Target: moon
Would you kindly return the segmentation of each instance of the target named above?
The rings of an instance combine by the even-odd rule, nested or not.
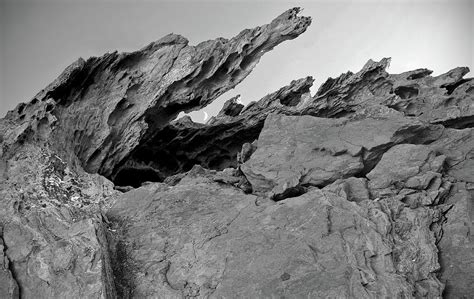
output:
[[[208,118],[208,113],[204,111],[203,110],[204,116],[203,122],[204,120],[205,122]]]
[[[238,99],[237,97],[236,101],[238,104],[243,104],[243,102],[241,100],[241,95],[238,95]]]

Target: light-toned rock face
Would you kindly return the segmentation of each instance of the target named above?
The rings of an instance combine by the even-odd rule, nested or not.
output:
[[[395,114],[372,114],[366,118],[333,119],[272,115],[268,117],[258,140],[258,148],[241,168],[256,193],[290,202],[308,194],[316,187],[338,194],[348,201],[357,202],[360,207],[376,202],[386,208],[395,209],[389,218],[392,222],[391,254],[396,272],[407,278],[415,289],[413,296],[430,297],[440,295],[445,283],[444,297],[459,298],[473,292],[474,246],[470,233],[474,225],[473,156],[474,141],[472,129],[456,130],[437,125],[431,125]]]
[[[244,194],[240,189],[219,185],[206,177],[186,177],[172,188],[163,184],[152,184],[127,193],[120,197],[106,215],[116,224],[115,239],[111,251],[116,253],[117,266],[125,279],[121,291],[139,299],[161,293],[163,297],[236,298],[278,298],[284,296],[310,298],[351,298],[410,297],[417,294],[433,297],[441,296],[442,286],[434,273],[439,267],[433,233],[429,229],[432,220],[440,215],[425,208],[412,209],[397,201],[386,199],[377,202],[366,200],[359,205],[346,199],[345,195],[335,190],[312,189],[303,195],[278,202],[267,200],[259,203],[257,196]],[[409,220],[415,226],[397,227],[398,219]],[[409,274],[411,281],[406,280],[406,275],[399,274]]]
[[[3,265],[0,263],[1,280],[0,297],[5,298],[85,298],[99,298],[114,297],[115,289],[108,255],[105,228],[100,215],[100,206],[104,204],[106,199],[116,193],[111,182],[101,176],[88,174],[69,165],[47,147],[42,147],[32,144],[28,144],[15,151],[4,165],[3,178],[0,184],[0,240]],[[6,276],[15,283],[7,282]]]
[[[200,109],[245,79],[263,54],[282,42],[300,36],[310,24],[310,18],[297,16],[300,9],[289,9],[267,25],[246,30],[230,40],[221,38],[191,47],[184,37],[171,34],[133,53],[115,53],[76,61],[29,103],[23,103],[0,120],[0,298],[415,298],[470,298],[474,292],[474,188],[473,79],[463,79],[469,69],[460,67],[434,78],[426,68],[394,75],[385,72],[390,60],[370,61],[359,72],[328,79],[313,97],[309,91],[314,79],[303,77],[243,108],[236,97],[227,101],[219,115],[200,125],[185,117],[174,121],[179,112]]]
[[[324,186],[338,179],[361,175],[377,161],[387,149],[394,144],[413,141],[419,143],[431,141],[442,134],[442,127],[428,125],[419,121],[390,115],[378,115],[360,120],[318,118],[309,116],[294,116],[272,115],[267,118],[262,132],[259,137],[257,150],[241,168],[244,174],[252,185],[254,192],[269,192],[270,197],[278,198],[293,190],[300,190],[305,187],[312,186]]]
[[[29,224],[15,222],[21,220],[15,218],[3,227],[3,240],[7,249],[5,253],[11,264],[10,268],[16,281],[20,287],[22,297],[29,298],[96,298],[105,297],[110,290],[106,290],[107,280],[112,283],[111,278],[103,275],[106,271],[104,267],[106,243],[101,222],[90,219],[85,219],[73,222],[69,219],[62,219],[61,215],[56,215],[54,211],[48,210],[35,214],[28,215]]]

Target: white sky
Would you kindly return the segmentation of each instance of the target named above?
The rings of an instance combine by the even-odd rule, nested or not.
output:
[[[217,114],[224,101],[240,93],[245,104],[287,85],[291,80],[311,75],[316,79],[313,91],[329,77],[335,77],[348,70],[358,71],[368,59],[378,60],[383,57],[392,57],[390,72],[395,73],[423,67],[433,69],[437,75],[458,66],[474,67],[474,0],[461,0],[341,1],[221,1],[217,2],[191,1],[96,1],[0,0],[0,118],[20,102],[29,101],[35,94],[58,76],[64,68],[79,57],[99,56],[110,51],[133,51],[171,32],[183,35],[193,44],[221,36],[230,38],[242,30],[267,23],[287,9],[296,6],[304,7],[303,15],[313,17],[313,22],[307,32],[294,40],[283,43],[265,55],[255,69],[241,84],[204,109],[210,115]],[[202,121],[204,114],[201,110],[192,114],[195,120]]]

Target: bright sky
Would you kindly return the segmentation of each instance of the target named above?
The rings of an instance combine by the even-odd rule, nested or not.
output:
[[[348,70],[358,71],[368,59],[378,60],[383,57],[392,57],[390,72],[395,73],[423,67],[434,70],[436,75],[458,66],[467,66],[474,70],[474,0],[434,0],[312,1],[221,1],[217,2],[191,1],[175,1],[171,2],[144,0],[87,1],[81,0],[0,0],[0,118],[20,102],[29,101],[35,94],[58,76],[64,68],[79,57],[99,56],[112,50],[133,51],[171,32],[183,35],[193,44],[220,36],[230,38],[242,30],[267,23],[287,9],[296,6],[304,7],[303,15],[313,17],[313,22],[308,31],[295,40],[283,43],[265,55],[255,69],[241,84],[201,111],[192,113],[193,119],[202,122],[205,110],[209,115],[217,114],[224,101],[237,94],[242,94],[241,100],[246,104],[286,85],[292,80],[311,75],[316,79],[314,90],[329,77],[335,77]]]

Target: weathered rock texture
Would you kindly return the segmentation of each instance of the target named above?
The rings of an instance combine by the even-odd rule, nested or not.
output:
[[[168,35],[136,52],[128,53],[110,53],[100,57],[92,57],[86,61],[80,59],[71,65],[52,83],[37,95],[34,100],[27,105],[20,105],[9,117],[22,124],[22,118],[29,117],[23,112],[32,105],[39,106],[44,102],[48,102],[46,110],[52,112],[56,120],[43,116],[39,119],[40,125],[47,126],[55,121],[55,129],[50,140],[66,148],[77,156],[85,170],[114,178],[118,166],[134,151],[140,151],[144,144],[153,140],[161,128],[174,119],[182,111],[186,112],[206,105],[241,82],[252,70],[264,53],[286,40],[292,39],[304,32],[311,22],[310,18],[296,16],[300,9],[293,9],[286,12],[267,25],[244,31],[230,40],[224,38],[203,42],[196,46],[190,46],[185,38],[175,34]],[[167,157],[160,157],[166,162]]]
[[[386,70],[391,59],[384,59],[379,62],[369,61],[360,72],[353,74],[349,72],[335,79],[330,79],[321,86],[316,94],[312,97],[309,92],[313,79],[309,77],[293,81],[288,85],[256,102],[252,102],[241,110],[234,99],[229,100],[217,117],[213,117],[205,125],[192,122],[189,118],[182,118],[165,126],[157,132],[154,139],[140,147],[125,161],[120,170],[129,177],[131,173],[143,173],[144,179],[136,178],[142,182],[148,179],[159,180],[170,175],[191,169],[192,165],[198,164],[214,169],[223,169],[227,167],[238,167],[235,158],[243,143],[250,143],[257,139],[267,116],[272,113],[291,115],[309,115],[323,117],[339,118],[357,113],[361,114],[369,108],[376,109],[381,106],[394,109],[406,116],[416,116],[419,121],[431,124],[442,124],[448,127],[458,128],[471,127],[474,121],[473,114],[472,97],[474,93],[474,81],[462,77],[468,72],[467,68],[458,68],[437,77],[428,76],[432,71],[422,69],[399,74],[388,74]],[[127,184],[127,180],[120,176],[116,182],[120,184]],[[140,185],[137,181],[128,181],[132,185]]]
[[[258,148],[248,161],[241,166],[243,172],[252,185],[255,192],[269,192],[270,197],[277,198],[285,195],[289,192],[297,192],[308,186],[324,187],[338,179],[364,175],[369,172],[380,159],[385,151],[393,145],[403,143],[426,143],[434,140],[442,134],[443,126],[428,125],[416,120],[407,119],[398,115],[388,114],[375,117],[368,117],[360,120],[319,118],[310,116],[293,116],[271,115],[267,118],[262,132],[258,140]]]
[[[126,262],[120,265],[126,267],[127,279],[126,291],[137,297],[145,297],[152,294],[164,294],[168,297],[179,297],[191,296],[223,298],[233,297],[237,294],[244,298],[295,296],[315,298],[334,297],[353,298],[382,297],[409,297],[419,291],[426,295],[441,296],[442,285],[431,272],[438,267],[434,256],[427,256],[421,269],[414,262],[406,272],[415,271],[413,281],[407,281],[397,271],[400,267],[393,255],[395,239],[391,234],[395,223],[391,221],[392,214],[400,208],[409,216],[423,223],[414,229],[407,228],[402,231],[411,239],[403,245],[413,242],[413,248],[400,248],[397,253],[401,256],[420,251],[431,236],[426,216],[408,208],[402,208],[403,204],[387,200],[383,202],[366,201],[360,206],[333,191],[320,190],[316,188],[297,198],[257,205],[258,198],[253,195],[245,195],[238,189],[219,185],[208,179],[190,175],[173,187],[160,184],[155,184],[124,194],[108,213],[109,220],[118,224],[119,236],[114,249],[126,256]],[[387,204],[393,208],[383,209]]]
[[[2,158],[0,193],[0,217],[3,270],[0,297],[22,298],[102,298],[115,296],[115,289],[108,251],[104,224],[101,217],[100,207],[114,192],[112,183],[98,175],[92,175],[79,171],[68,165],[46,146],[42,147],[37,140],[37,144],[25,144],[13,153],[7,151]],[[15,283],[4,282],[6,276]],[[8,157],[7,161],[2,159]]]
[[[179,113],[200,109],[243,80],[258,62],[262,55],[283,41],[295,38],[307,29],[311,18],[297,16],[299,9],[291,9],[264,26],[246,30],[230,40],[222,38],[192,46],[181,36],[169,35],[133,53],[112,53],[75,62],[30,102],[19,106],[0,121],[0,298],[296,298],[469,298],[474,292],[474,132],[474,79],[463,79],[469,69],[460,67],[433,78],[429,70],[421,69],[399,74],[387,74],[389,59],[368,62],[361,71],[329,79],[311,96],[312,77],[302,78],[244,107],[237,96],[226,102],[221,112],[204,124],[195,123],[188,117],[174,120]]]

